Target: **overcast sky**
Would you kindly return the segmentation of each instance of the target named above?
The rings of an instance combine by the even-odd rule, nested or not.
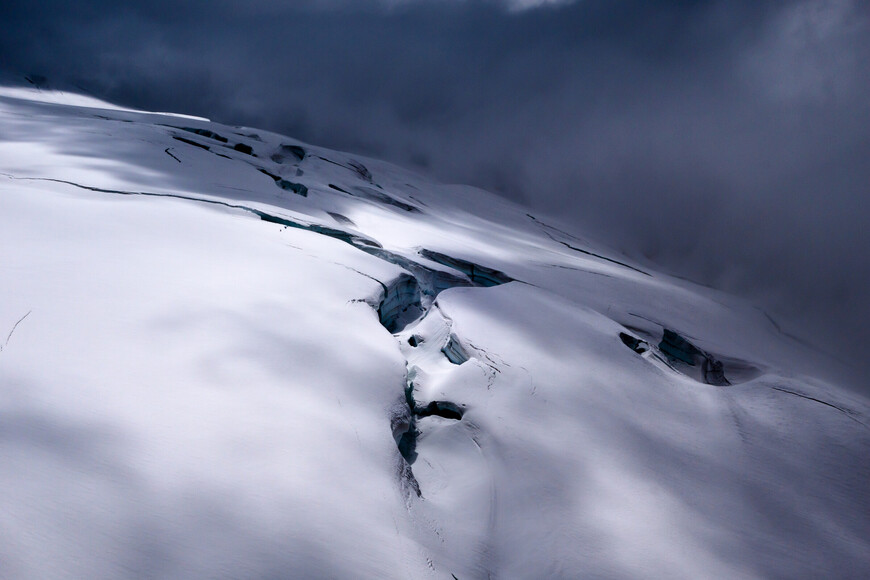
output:
[[[476,184],[568,220],[629,255],[642,256],[677,274],[742,295],[771,312],[789,330],[812,339],[854,365],[857,383],[867,383],[870,309],[870,2],[843,0],[555,0],[331,0],[269,1],[6,1],[0,7],[0,68],[7,78],[23,74],[42,74],[58,87],[78,85],[101,97],[132,106],[197,114],[220,121],[275,130],[309,142],[391,160],[445,181]]]

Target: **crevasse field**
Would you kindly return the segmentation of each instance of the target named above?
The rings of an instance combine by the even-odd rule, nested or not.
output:
[[[3,88],[0,95],[0,577],[9,579],[226,578],[459,578],[865,578],[870,568],[870,405],[862,396],[813,376],[823,356],[784,334],[763,312],[728,296],[659,273],[503,199],[473,188],[436,183],[385,163],[311,146],[280,135],[185,116],[133,111],[74,94]]]

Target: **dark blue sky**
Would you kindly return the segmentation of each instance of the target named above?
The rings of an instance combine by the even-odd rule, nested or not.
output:
[[[0,68],[7,79],[38,73],[60,88],[77,85],[96,95],[128,105],[203,115],[219,121],[275,130],[317,144],[388,159],[447,181],[473,183],[559,216],[629,254],[652,260],[671,272],[745,296],[771,312],[788,330],[816,341],[853,365],[856,383],[866,382],[870,275],[870,3],[856,0],[705,0],[661,1],[581,0],[519,11],[499,0],[310,0],[295,2],[166,1],[80,2],[6,0],[0,8]]]

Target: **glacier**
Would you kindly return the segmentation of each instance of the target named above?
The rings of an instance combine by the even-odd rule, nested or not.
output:
[[[656,272],[553,220],[474,187],[441,184],[381,161],[329,150],[263,130],[223,125],[198,117],[132,110],[71,93],[0,87],[0,556],[2,578],[864,578],[870,565],[870,406],[866,397],[818,373],[826,356],[782,333],[762,311],[731,296]]]

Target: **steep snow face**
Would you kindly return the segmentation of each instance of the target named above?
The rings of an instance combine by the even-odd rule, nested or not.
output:
[[[56,93],[2,89],[0,93],[0,475],[0,576],[14,578],[220,577],[451,578],[728,578],[863,577],[870,561],[870,419],[867,400],[812,376],[820,355],[782,335],[761,312],[715,292],[658,274],[490,194],[468,187],[440,185],[386,164],[312,146],[283,136],[191,118],[139,112]]]

